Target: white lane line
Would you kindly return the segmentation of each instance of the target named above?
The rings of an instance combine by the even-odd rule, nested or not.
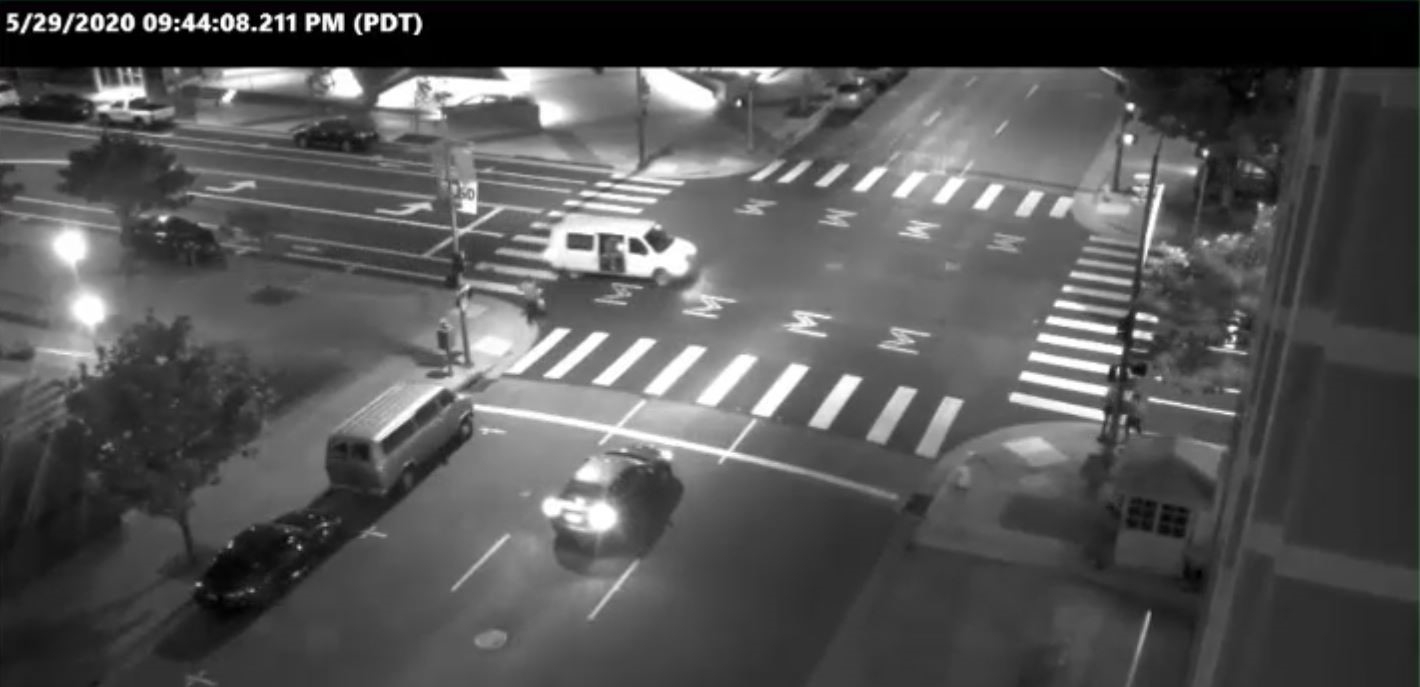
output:
[[[1101,243],[1109,245],[1113,245],[1136,249],[1138,248],[1138,242],[1095,234],[1089,234],[1088,240],[1095,243]]]
[[[852,190],[860,193],[868,191],[880,178],[888,172],[888,167],[875,167],[854,186]]]
[[[906,198],[928,175],[924,172],[917,171],[911,173],[899,186],[892,194],[894,198]]]
[[[1009,120],[1005,120],[993,131],[993,137],[998,137],[1007,127],[1009,123]]]
[[[830,185],[849,169],[850,165],[846,163],[838,163],[827,173],[816,182],[815,186],[819,188],[825,188]]]
[[[907,408],[917,393],[917,389],[899,386],[894,392],[871,427],[865,440],[880,445],[886,444]]]
[[[932,199],[932,203],[942,205],[948,203],[965,182],[964,178],[957,176],[948,179],[946,183]]]
[[[605,445],[609,441],[615,436],[615,430],[624,427],[629,420],[637,414],[647,403],[647,399],[638,399],[636,404],[622,417],[612,429],[605,433],[598,443],[599,446]]]
[[[825,430],[829,428],[851,396],[862,381],[860,377],[845,374],[838,381],[816,411],[807,425],[813,429]]]
[[[1015,216],[1023,218],[1028,217],[1032,214],[1044,195],[1041,191],[1031,190],[1026,196],[1015,211]]]
[[[792,168],[785,175],[778,179],[778,183],[783,184],[787,184],[794,181],[812,166],[812,161],[803,161]]]
[[[521,267],[496,263],[486,263],[482,262],[475,265],[475,270],[508,276],[520,277],[552,281],[557,279],[556,273],[549,270],[542,269]]]
[[[649,338],[638,338],[635,343],[619,356],[615,362],[596,377],[592,383],[597,386],[609,386],[613,384],[656,344],[656,340]]]
[[[1086,267],[1119,272],[1126,272],[1131,273],[1135,270],[1135,265],[1099,260],[1086,257],[1081,257],[1076,260],[1076,265],[1082,267]]]
[[[511,241],[522,243],[544,246],[548,245],[550,239],[546,236],[531,234],[517,234],[511,237]]]
[[[672,193],[675,189],[671,188],[644,186],[618,182],[600,181],[594,183],[595,187],[605,188],[617,191],[624,191],[662,195],[666,195]]]
[[[499,247],[495,249],[494,254],[503,257],[539,262],[543,262],[543,255],[541,251],[504,247]]]
[[[1235,416],[1235,412],[1226,410],[1202,406],[1152,397],[1147,400],[1151,403],[1179,408],[1186,410],[1203,413],[1231,417]]]
[[[781,167],[787,162],[781,159],[777,159],[768,165],[749,178],[750,182],[760,182],[777,171]]]
[[[1130,302],[1131,296],[1127,293],[1090,288],[1067,284],[1062,287],[1062,293],[1083,296],[1087,296],[1115,302],[1126,303]]]
[[[627,181],[637,183],[647,183],[665,185],[675,187],[683,186],[686,182],[684,180],[645,176],[635,175],[624,178]]]
[[[729,456],[737,451],[740,445],[757,423],[758,419],[751,419],[728,447],[721,454],[716,464],[722,465]]]
[[[504,208],[494,208],[482,216],[477,218],[467,226],[461,227],[457,230],[457,234],[460,238],[467,233],[471,233],[481,225],[497,216]],[[436,253],[453,244],[454,238],[450,237],[441,241],[432,248],[423,253],[423,257],[432,257]]]
[[[1065,368],[1103,375],[1107,375],[1110,367],[1109,363],[1102,363],[1032,351],[1028,357],[1028,362]]]
[[[1089,245],[1083,247],[1082,252],[1101,256],[1118,258],[1133,261],[1137,259],[1137,251],[1126,251]]]
[[[484,565],[510,540],[510,533],[504,533],[457,581],[450,589],[451,593],[455,592],[474,574]]]
[[[930,127],[934,123],[935,123],[942,113],[940,109],[935,111],[924,120],[923,125],[925,127]]]
[[[590,199],[601,199],[613,201],[648,204],[653,204],[661,200],[655,197],[628,195],[610,192],[611,191],[598,191],[584,190],[579,193],[580,196]]]
[[[580,202],[576,200],[568,200],[563,205],[577,208],[598,210],[623,214],[640,214],[643,210],[643,208],[595,202]]]
[[[810,369],[804,365],[795,363],[789,365],[781,374],[765,394],[752,409],[751,414],[757,417],[771,417],[774,413]]]
[[[938,458],[943,443],[963,404],[963,400],[952,397],[944,397],[934,414],[927,430],[916,448],[916,455],[929,459],[934,459]]]
[[[504,373],[508,375],[520,375],[548,353],[570,333],[570,329],[560,327],[555,329],[537,343],[521,358]]]
[[[542,376],[546,379],[560,380],[577,365],[581,363],[588,356],[604,341],[608,338],[608,334],[604,332],[594,332],[589,335],[549,370]]]
[[[717,406],[753,366],[757,359],[754,355],[742,354],[736,357],[714,380],[697,399],[696,404],[712,407]]]
[[[521,295],[523,291],[518,287],[508,283],[473,279],[465,279],[462,284],[471,289],[491,293],[498,293],[510,295]]]
[[[1098,422],[1103,421],[1103,413],[1102,409],[1058,401],[1028,394],[1020,393],[1011,393],[1008,400],[1012,403]]]
[[[1104,343],[1043,333],[1037,336],[1037,343],[1115,356],[1119,355],[1122,351],[1122,345]]]
[[[1041,385],[1078,393],[1103,397],[1108,393],[1108,387],[1103,384],[1092,384],[1069,379],[1025,371],[1020,374],[1019,379],[1023,382]]]
[[[976,201],[973,206],[973,210],[983,211],[988,209],[1002,191],[1004,187],[1000,184],[991,184]]]
[[[1027,93],[1025,97],[1028,99],[1032,97],[1038,89],[1040,84],[1034,83],[1030,88]]]
[[[1052,218],[1064,218],[1074,203],[1074,197],[1059,197],[1052,206],[1049,215]]]
[[[1132,280],[1120,277],[1115,277],[1079,271],[1071,271],[1068,275],[1070,279],[1114,285],[1117,286],[1128,287],[1132,286]]]
[[[475,404],[475,412],[517,418],[525,420],[559,425],[591,432],[602,433],[610,432],[634,441],[651,443],[706,456],[736,461],[809,479],[853,491],[866,496],[894,503],[900,501],[900,494],[823,472],[738,452],[726,453],[724,449],[678,438],[625,428],[616,428],[606,424],[537,411],[480,404]]]
[[[646,394],[659,397],[664,395],[670,388],[707,350],[703,347],[691,345],[687,347],[670,362],[661,372],[644,390]]]
[[[635,570],[639,564],[640,559],[635,559],[617,579],[612,586],[601,599],[592,610],[587,617],[588,622],[594,621],[614,595],[620,590],[630,576]]]

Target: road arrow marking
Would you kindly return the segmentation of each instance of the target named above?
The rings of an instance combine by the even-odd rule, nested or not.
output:
[[[210,192],[229,194],[237,192],[246,189],[254,190],[257,185],[255,181],[249,180],[236,182],[227,187],[217,187],[209,186],[204,189]]]
[[[401,210],[390,210],[382,208],[377,208],[375,212],[382,215],[400,217],[409,216],[417,213],[421,211],[432,212],[433,207],[431,202],[426,201],[422,202],[404,203]]]

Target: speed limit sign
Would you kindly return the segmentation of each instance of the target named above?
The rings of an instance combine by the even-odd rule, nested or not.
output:
[[[461,181],[453,178],[450,182],[450,196],[456,201],[459,211],[470,214],[477,214],[478,204],[478,181]]]

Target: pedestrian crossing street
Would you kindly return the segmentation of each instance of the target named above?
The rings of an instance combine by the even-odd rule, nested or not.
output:
[[[850,173],[853,165],[808,160],[795,162],[783,159],[777,159],[748,178],[750,182],[783,185],[806,182],[819,189],[847,188],[855,193],[886,192],[896,199],[924,199],[935,205],[968,205],[973,211],[1003,213],[1022,219],[1040,215],[1055,219],[1067,219],[1074,202],[1073,195],[1049,194],[1040,190],[1030,189],[969,177],[962,174],[951,176],[943,174],[915,171],[904,176],[893,174],[884,166],[873,167],[864,174]]]
[[[570,213],[628,217],[639,215],[647,208],[662,200],[686,182],[681,180],[658,178],[620,173],[594,183],[592,188],[583,190],[564,202],[563,209],[547,211],[529,226],[530,231],[511,236],[511,244],[496,247],[490,259],[480,260],[472,265],[473,276],[464,280],[467,286],[476,291],[509,295],[520,295],[518,284],[525,280],[552,282],[558,278],[542,258],[552,226],[563,217]]]
[[[1131,298],[1132,276],[1139,251],[1136,242],[1091,235],[1037,336],[1015,390],[1008,396],[1011,403],[1098,422],[1103,421],[1103,404],[1109,388],[1108,373],[1110,365],[1118,363],[1123,346],[1116,336],[1117,321],[1127,314]],[[1226,417],[1233,416],[1234,395],[1208,396],[1202,404],[1195,395],[1184,401],[1153,391],[1149,403]],[[1136,351],[1148,345],[1159,322],[1155,315],[1140,312],[1135,329]]]
[[[567,328],[554,328],[503,374],[508,376],[618,389],[657,398],[700,405],[859,438],[872,443],[928,459],[936,459],[962,406],[962,399],[937,395],[913,387],[877,383],[856,375],[821,372],[801,363],[782,364],[745,353],[726,355],[713,353],[703,346],[670,344],[651,338],[616,340],[601,331],[576,333]]]

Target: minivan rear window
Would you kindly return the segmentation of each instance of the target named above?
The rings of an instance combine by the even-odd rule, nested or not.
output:
[[[362,442],[351,442],[343,441],[332,441],[328,447],[328,457],[337,460],[349,460],[363,462],[369,462],[370,458],[369,446]]]
[[[566,236],[566,247],[570,250],[592,251],[594,247],[594,240],[593,235],[569,232]]]

